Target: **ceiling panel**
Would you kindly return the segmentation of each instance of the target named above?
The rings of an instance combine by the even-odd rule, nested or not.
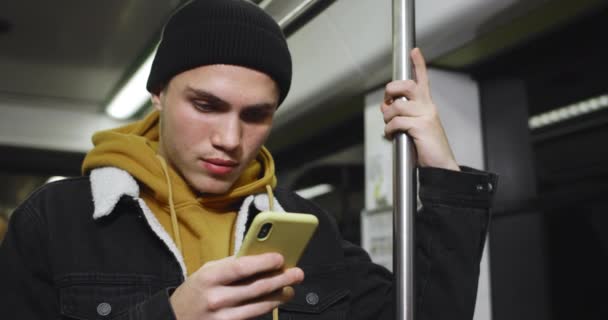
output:
[[[10,25],[9,31],[0,34],[0,83],[0,95],[32,97],[50,97],[99,108],[109,97],[117,85],[138,60],[153,43],[164,21],[180,1],[113,0],[99,1],[59,0],[55,1],[0,1],[0,20],[7,21]]]

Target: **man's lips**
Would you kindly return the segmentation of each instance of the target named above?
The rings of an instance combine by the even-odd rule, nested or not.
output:
[[[213,174],[222,175],[227,174],[231,172],[237,167],[238,163],[234,161],[216,158],[212,158],[208,159],[202,159],[202,163],[203,167]]]
[[[232,160],[228,160],[217,158],[206,158],[208,159],[203,159],[203,161],[208,162],[215,165],[222,166],[228,166],[233,167],[238,165],[238,163],[237,162]]]

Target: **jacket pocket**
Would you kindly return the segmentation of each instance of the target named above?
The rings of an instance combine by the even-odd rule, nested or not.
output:
[[[61,277],[58,281],[60,312],[64,319],[79,319],[83,320],[102,319],[112,319],[127,311],[128,309],[145,300],[151,296],[151,277],[135,275],[85,273],[87,274],[72,274]]]
[[[280,306],[280,319],[299,320],[313,319],[318,320],[330,320],[345,319],[348,309],[350,301],[350,291],[345,283],[334,273],[329,273],[323,272],[323,268],[316,267],[308,270],[304,269],[306,275],[304,282],[294,287],[295,295],[293,299],[287,303]],[[329,267],[333,269],[336,267]]]

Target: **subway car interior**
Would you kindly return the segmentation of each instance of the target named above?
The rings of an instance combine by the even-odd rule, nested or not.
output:
[[[475,319],[607,319],[608,310],[603,303],[608,280],[608,59],[605,31],[608,27],[608,2],[600,0],[460,0],[454,1],[426,0],[415,3],[416,41],[429,63],[432,94],[459,164],[495,172],[500,177],[480,277]],[[118,99],[148,63],[167,17],[185,1],[112,0],[97,2],[61,0],[53,1],[0,1],[0,234],[14,211],[32,192],[51,180],[81,175],[81,163],[91,146],[92,133],[142,118],[150,111],[149,98],[140,79],[138,92],[124,100]],[[391,207],[390,142],[384,141],[379,108],[383,88],[391,79],[392,56],[391,1],[387,0],[253,0],[279,22],[288,40],[294,64],[293,88],[277,112],[267,145],[275,160],[279,186],[292,189],[320,204],[334,216],[344,238],[375,252],[390,252],[390,248],[374,245],[370,233],[391,233],[391,226],[370,231],[364,224],[372,212]],[[111,113],[113,105],[133,105],[132,111]]]

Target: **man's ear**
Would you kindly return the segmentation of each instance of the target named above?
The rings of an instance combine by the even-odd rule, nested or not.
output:
[[[151,99],[152,104],[155,110],[161,111],[162,109],[162,105],[161,101],[162,101],[161,95],[163,95],[164,94],[162,90],[157,94],[152,94]]]

